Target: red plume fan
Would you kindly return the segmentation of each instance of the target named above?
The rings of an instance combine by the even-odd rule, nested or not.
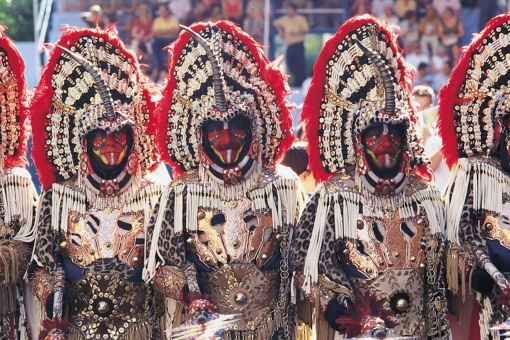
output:
[[[456,65],[448,81],[439,92],[438,131],[443,141],[442,152],[449,167],[453,167],[459,158],[491,152],[497,143],[496,138],[499,128],[496,121],[510,111],[504,108],[504,103],[508,101],[508,82],[510,78],[507,69],[507,61],[505,56],[510,52],[510,47],[506,42],[510,28],[510,13],[505,13],[490,20],[480,34],[475,35],[469,45],[463,49],[463,53]],[[474,138],[472,131],[480,135]]]
[[[39,340],[54,340],[65,339],[65,334],[69,333],[71,328],[71,324],[67,319],[60,320],[56,315],[53,320],[47,319],[42,322],[42,329],[39,335]]]
[[[335,320],[339,327],[339,331],[346,334],[349,338],[358,336],[366,332],[364,325],[367,319],[372,318],[378,318],[383,321],[386,328],[393,328],[398,324],[390,319],[394,314],[392,311],[384,308],[385,299],[377,299],[377,297],[366,292],[362,299],[357,299],[350,304],[345,314],[339,317]]]

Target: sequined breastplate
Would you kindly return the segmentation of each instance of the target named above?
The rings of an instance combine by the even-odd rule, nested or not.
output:
[[[148,286],[143,283],[136,283],[123,280],[120,276],[114,274],[106,275],[88,273],[83,279],[75,283],[70,283],[66,285],[67,292],[71,298],[70,317],[73,327],[71,334],[75,336],[71,339],[83,337],[87,339],[150,339],[152,330],[149,320],[151,320]]]
[[[197,255],[201,262],[210,268],[217,270],[224,264],[231,263],[255,263],[259,268],[266,264],[275,254],[279,248],[279,240],[281,240],[281,234],[274,230],[271,212],[254,214],[250,208],[252,203],[246,198],[239,201],[223,204],[221,211],[216,211],[204,209],[198,211],[198,231],[187,236],[187,251]]]
[[[426,217],[422,216],[405,220],[402,220],[396,211],[392,215],[382,219],[378,219],[363,217],[359,219],[357,224],[358,232],[358,240],[353,240],[345,239],[340,241],[340,252],[338,255],[342,262],[355,266],[356,269],[368,278],[374,278],[389,269],[404,269],[413,268],[422,274],[425,267],[424,262],[424,253],[420,246],[421,241],[428,223]]]
[[[365,280],[361,279],[352,279],[353,284],[361,295],[368,293],[374,295],[379,299],[385,299],[384,308],[394,311],[394,318],[398,325],[391,332],[402,336],[423,335],[425,331],[424,326],[423,308],[424,286],[424,282],[423,275],[412,269],[399,269],[397,270],[388,270],[375,278]]]
[[[59,244],[60,250],[64,257],[70,258],[72,262],[81,267],[85,267],[99,259],[116,257],[121,261],[134,268],[143,262],[144,242],[144,230],[143,215],[134,213],[128,214],[123,214],[118,210],[108,211],[90,210],[84,217],[75,212],[70,213],[68,217],[68,228],[66,233],[61,233]]]
[[[282,233],[274,229],[271,212],[254,213],[251,209],[251,201],[245,198],[239,201],[222,204],[221,209],[216,211],[204,209],[198,211],[198,231],[187,235],[187,251],[197,255],[200,262],[210,268],[213,272],[204,272],[198,273],[206,284],[204,291],[209,295],[220,314],[238,314],[242,316],[234,327],[233,331],[254,331],[254,338],[267,338],[277,329],[281,326],[282,315],[277,306],[280,285],[279,258],[280,242],[283,238]],[[274,265],[263,267],[274,258],[277,258]],[[267,267],[275,268],[269,271]]]
[[[506,202],[503,206],[501,216],[490,215],[486,215],[480,220],[479,225],[480,230],[483,237],[490,240],[498,240],[503,247],[510,249],[510,202]]]

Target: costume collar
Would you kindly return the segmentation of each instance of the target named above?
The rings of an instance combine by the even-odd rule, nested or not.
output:
[[[80,166],[78,186],[85,191],[88,201],[96,207],[101,208],[109,207],[112,208],[124,202],[128,195],[132,195],[132,189],[136,189],[140,180],[140,172],[138,166],[138,157],[136,152],[131,152],[124,168],[115,178],[107,179],[100,177],[94,170],[90,163],[89,156],[85,153],[80,154]]]

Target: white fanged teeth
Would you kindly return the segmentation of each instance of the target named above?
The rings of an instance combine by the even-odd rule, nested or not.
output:
[[[389,154],[385,154],[385,166],[387,167],[391,167],[391,158]]]

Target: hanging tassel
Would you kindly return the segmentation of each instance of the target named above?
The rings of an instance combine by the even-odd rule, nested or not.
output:
[[[312,285],[318,282],[318,266],[317,266],[323,241],[323,237],[327,220],[327,215],[330,205],[328,201],[328,197],[325,186],[319,186],[316,192],[320,192],[314,225],[306,258],[304,268],[304,281],[303,288],[306,294],[310,294]]]

